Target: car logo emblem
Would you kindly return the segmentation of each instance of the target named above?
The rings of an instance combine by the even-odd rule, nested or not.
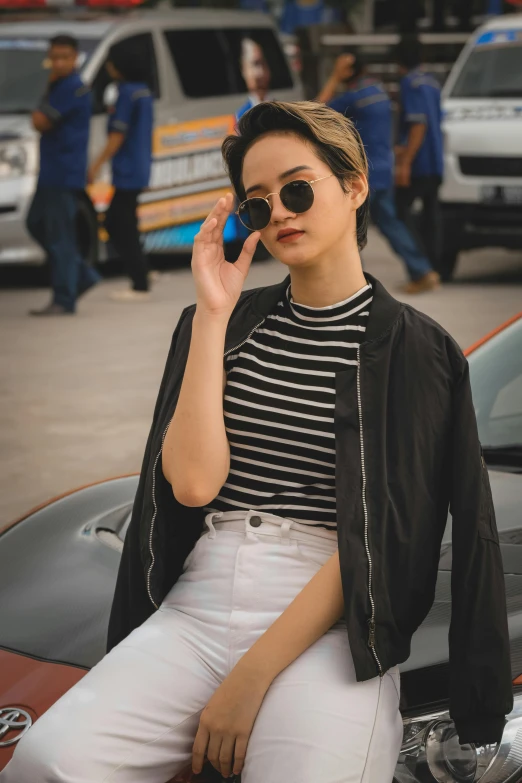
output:
[[[33,721],[30,715],[23,709],[10,707],[6,708],[0,708],[0,747],[8,746],[17,742],[24,736],[31,726]]]

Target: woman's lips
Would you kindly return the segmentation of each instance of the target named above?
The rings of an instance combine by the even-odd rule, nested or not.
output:
[[[303,231],[292,231],[292,232],[281,234],[281,236],[278,236],[278,241],[282,243],[287,243],[298,240],[304,233]]]

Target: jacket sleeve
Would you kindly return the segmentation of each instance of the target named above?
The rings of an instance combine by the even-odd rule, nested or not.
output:
[[[155,610],[147,594],[144,566],[140,552],[140,530],[142,526],[144,489],[146,478],[152,468],[152,443],[158,427],[159,415],[176,350],[182,322],[189,308],[184,308],[173,335],[154,410],[152,423],[147,441],[130,523],[126,534],[119,567],[108,627],[107,653],[128,635],[134,628],[140,626]]]
[[[507,715],[513,709],[513,702],[510,649],[503,568],[488,473],[482,455],[472,397],[467,360],[460,354],[458,371],[453,391],[450,509],[452,517],[452,611],[449,635],[450,669],[450,715],[454,721],[461,744],[472,743],[479,745],[500,742]]]

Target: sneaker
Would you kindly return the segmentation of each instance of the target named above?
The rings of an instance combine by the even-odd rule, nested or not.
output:
[[[440,276],[438,272],[431,270],[420,278],[409,283],[403,289],[404,293],[410,294],[414,294],[437,289],[440,285]]]
[[[114,292],[109,295],[111,300],[120,301],[136,302],[139,301],[148,301],[150,298],[150,291],[142,291],[131,289],[125,289],[123,290]]]
[[[76,313],[71,310],[67,309],[61,305],[52,302],[40,309],[34,309],[29,311],[29,315],[34,316],[39,316],[43,317],[50,316],[73,315]]]

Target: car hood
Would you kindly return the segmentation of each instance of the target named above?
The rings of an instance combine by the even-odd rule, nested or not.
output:
[[[124,536],[137,486],[138,476],[105,482],[76,492],[38,511],[5,532],[0,538],[0,647],[43,659],[91,668],[104,654],[108,620]],[[401,665],[403,709],[446,701],[448,685],[448,632],[451,610],[451,545],[449,524],[443,543],[435,599],[432,609],[413,637],[410,658]],[[520,511],[522,496],[522,475],[489,470],[504,564],[510,633],[513,678],[522,673],[522,521]]]

